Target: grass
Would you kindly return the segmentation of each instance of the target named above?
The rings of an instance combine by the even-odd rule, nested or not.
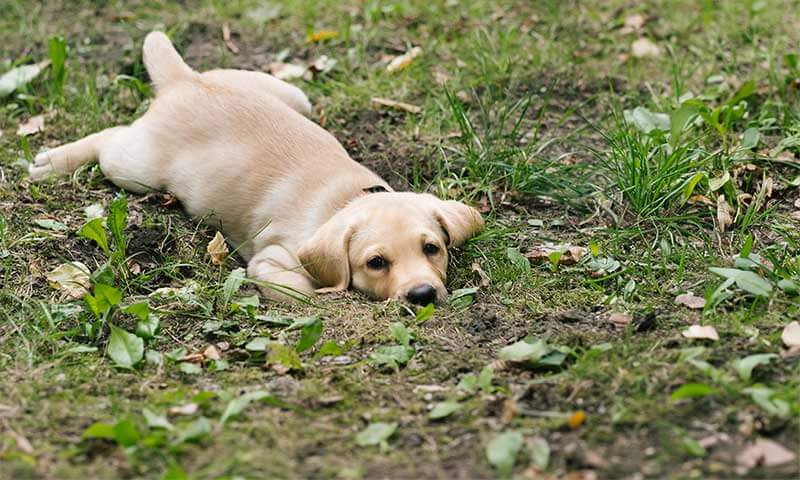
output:
[[[147,478],[394,477],[590,476],[617,477],[783,478],[797,475],[796,463],[750,468],[738,463],[742,451],[758,439],[770,439],[796,453],[800,366],[781,343],[782,328],[800,314],[796,287],[800,279],[798,196],[800,129],[797,11],[779,2],[583,2],[313,2],[197,1],[183,7],[167,2],[1,2],[0,73],[50,58],[53,65],[0,102],[0,478],[143,477]],[[357,159],[396,186],[468,201],[484,211],[488,228],[451,257],[449,305],[418,313],[393,302],[373,303],[352,292],[292,306],[265,303],[239,275],[237,257],[215,266],[205,252],[214,231],[185,215],[165,197],[127,195],[127,208],[96,167],[81,168],[72,178],[29,184],[23,167],[38,151],[138,117],[146,110],[151,95],[141,62],[140,43],[150,29],[166,29],[193,67],[259,68],[281,58],[305,65],[325,55],[338,61],[330,71],[294,81],[311,96],[319,119]],[[93,284],[90,301],[71,300],[48,284],[46,274],[67,261],[86,264]],[[544,244],[583,246],[588,252],[573,265],[525,258]],[[388,74],[384,60],[415,45],[424,50],[404,71]],[[659,57],[633,58],[630,43],[645,36],[661,47]],[[370,102],[376,96],[419,105],[420,114],[381,109]],[[680,333],[695,323],[715,327],[720,340],[690,340]],[[25,137],[15,135],[19,124],[45,113],[44,131]],[[638,31],[624,33],[624,18],[638,12],[651,17]],[[707,303],[696,311],[675,303],[676,296],[690,292]],[[97,204],[104,210],[89,236],[85,208]],[[308,35],[327,29],[339,34],[327,41],[307,42]],[[229,25],[238,55],[222,43],[222,24]],[[505,361],[509,345],[524,353],[520,361]]]

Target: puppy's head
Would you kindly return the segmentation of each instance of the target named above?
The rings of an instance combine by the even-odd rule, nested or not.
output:
[[[444,201],[426,194],[385,192],[367,195],[353,201],[337,213],[314,234],[298,251],[298,259],[320,287],[319,292],[344,290],[350,286],[377,299],[397,298],[421,305],[443,301],[448,294],[444,285],[448,261],[448,248],[459,246],[482,229],[484,222],[477,210],[455,201]]]

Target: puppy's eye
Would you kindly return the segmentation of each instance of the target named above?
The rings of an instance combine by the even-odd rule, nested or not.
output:
[[[423,247],[423,252],[427,255],[433,255],[437,254],[440,250],[438,246],[432,243],[425,243]]]
[[[376,256],[371,258],[367,262],[367,267],[374,270],[379,270],[385,268],[387,264],[386,260],[380,256]]]

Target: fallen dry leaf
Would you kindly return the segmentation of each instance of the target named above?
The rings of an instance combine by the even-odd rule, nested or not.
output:
[[[502,407],[502,411],[500,419],[502,423],[507,424],[511,422],[516,416],[518,412],[518,408],[514,400],[510,398],[506,398],[503,402]]]
[[[414,59],[422,53],[422,49],[419,47],[413,47],[405,53],[401,55],[394,57],[389,63],[386,68],[386,72],[392,73],[400,71],[408,67]]]
[[[45,117],[44,113],[30,118],[26,123],[20,124],[17,131],[17,135],[22,136],[27,136],[35,134],[44,130],[44,125]]]
[[[217,347],[213,345],[209,345],[203,352],[203,356],[204,356],[206,360],[221,360],[221,355]]]
[[[315,72],[322,73],[327,73],[337,64],[337,60],[329,57],[326,55],[322,55],[309,65]]]
[[[715,341],[720,340],[717,332],[713,326],[709,326],[691,325],[688,329],[683,331],[682,334],[684,337],[692,339],[707,339]]]
[[[408,103],[402,102],[376,97],[375,97],[370,100],[375,104],[381,106],[387,107],[404,111],[411,113],[416,114],[421,112],[421,108],[417,106]]]
[[[319,42],[335,38],[339,35],[339,31],[329,30],[321,30],[311,33],[307,37],[307,42],[312,43]]]
[[[267,66],[267,70],[275,77],[281,80],[289,80],[299,78],[305,74],[308,69],[304,66],[295,64],[279,62],[272,62]]]
[[[172,407],[169,410],[170,413],[180,415],[192,415],[197,412],[199,408],[198,404],[194,403],[188,403],[183,405]]]
[[[75,261],[62,264],[46,274],[46,277],[52,288],[63,291],[68,297],[73,299],[82,298],[91,286],[89,271],[88,267],[81,262]]]
[[[577,264],[582,257],[587,253],[587,249],[579,246],[571,246],[557,245],[550,243],[534,247],[528,252],[524,256],[530,259],[535,263],[542,263],[550,261],[550,255],[561,250],[562,254],[558,262],[561,265],[572,265]]]
[[[631,48],[631,53],[635,58],[657,57],[661,55],[661,51],[659,47],[649,39],[643,37],[633,41]]]
[[[625,33],[623,34],[638,32],[642,30],[642,29],[651,18],[648,14],[636,13],[625,17],[623,26],[620,30],[620,33]]]
[[[184,362],[202,364],[205,358],[203,353],[199,352],[194,352],[186,355],[180,360]]]
[[[213,265],[221,265],[224,261],[229,251],[228,247],[222,234],[218,231],[214,237],[209,243],[207,247],[207,251],[211,259]]]
[[[794,461],[797,455],[777,442],[763,438],[759,438],[751,445],[746,448],[738,455],[737,460],[739,464],[748,468],[752,468],[758,466],[773,466],[780,465]]]
[[[231,33],[229,25],[225,22],[222,27],[223,41],[228,50],[237,55],[240,51],[239,47],[235,44],[231,38]]]
[[[613,313],[609,316],[609,320],[614,326],[619,328],[623,328],[629,324],[632,320],[632,316],[628,313],[616,312],[618,313]]]
[[[23,435],[17,432],[10,428],[7,428],[7,430],[14,439],[18,449],[19,450],[24,453],[30,455],[34,453],[33,447],[29,440]]]
[[[719,195],[717,199],[717,226],[720,232],[725,232],[726,228],[733,223],[733,211],[731,207],[728,203],[723,195]]]
[[[491,282],[490,278],[482,268],[479,263],[475,261],[471,266],[471,270],[476,273],[477,273],[480,278],[480,286],[484,288],[490,286]]]
[[[567,422],[568,426],[573,430],[578,428],[584,423],[586,419],[586,415],[584,411],[578,410],[571,414]]]
[[[693,293],[689,292],[684,294],[678,295],[675,299],[675,303],[678,304],[683,305],[691,309],[700,309],[705,308],[706,302],[705,298],[696,296]]]
[[[788,347],[800,347],[800,323],[797,321],[793,321],[785,326],[782,332],[781,338],[784,344]]]

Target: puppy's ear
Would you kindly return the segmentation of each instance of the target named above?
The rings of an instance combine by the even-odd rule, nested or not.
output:
[[[484,221],[479,212],[473,208],[456,201],[441,201],[437,209],[435,215],[448,237],[448,247],[456,247],[462,245],[466,240],[480,232],[484,226]]]
[[[349,244],[354,231],[354,224],[350,219],[340,215],[336,215],[315,232],[313,236],[305,242],[297,252],[298,258],[305,269],[320,287],[316,292],[321,293],[340,291],[347,289],[350,283]]]

